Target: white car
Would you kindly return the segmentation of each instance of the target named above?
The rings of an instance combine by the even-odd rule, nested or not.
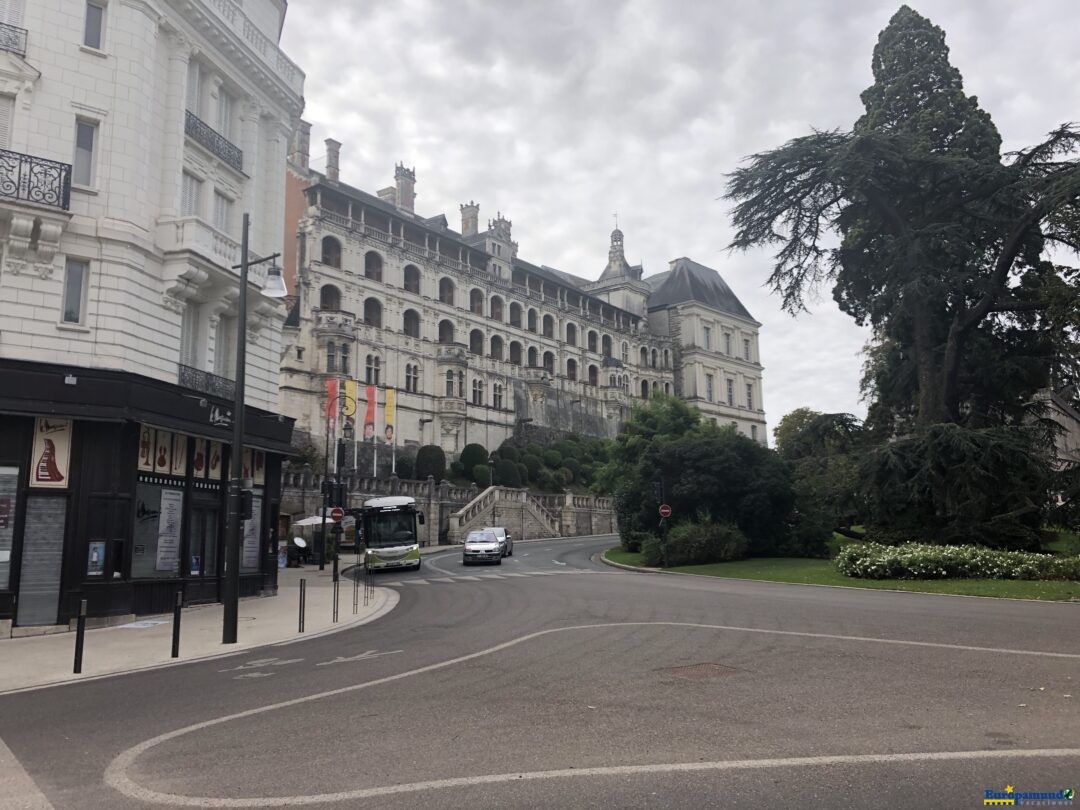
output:
[[[499,539],[493,532],[486,530],[470,532],[465,539],[462,560],[464,566],[476,562],[492,562],[501,566],[503,555],[503,546]]]
[[[503,557],[509,556],[513,556],[513,543],[512,536],[502,527],[484,527],[481,531],[494,533],[499,540]]]

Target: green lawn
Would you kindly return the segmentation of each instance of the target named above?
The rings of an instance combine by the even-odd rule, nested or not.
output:
[[[837,585],[852,587],[934,593],[1050,600],[1080,599],[1080,582],[971,579],[935,580],[871,580],[846,577],[837,572],[829,560],[794,558],[757,558],[746,560],[697,566],[676,567],[668,570],[707,576],[806,584]],[[604,552],[607,559],[621,564],[640,566],[640,553],[625,552],[620,546]]]

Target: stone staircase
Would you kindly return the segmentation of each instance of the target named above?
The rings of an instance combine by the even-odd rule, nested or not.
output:
[[[490,486],[463,507],[449,516],[448,540],[452,543],[461,543],[468,532],[488,526],[501,526],[506,528],[516,540],[540,537],[557,537],[562,535],[560,519],[527,490],[496,486]]]

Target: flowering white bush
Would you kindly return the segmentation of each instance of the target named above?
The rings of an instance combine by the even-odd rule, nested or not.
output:
[[[871,579],[928,579],[973,578],[1036,580],[1080,580],[1080,556],[1064,557],[1034,553],[996,550],[974,545],[936,545],[913,543],[891,546],[868,542],[846,545],[835,558],[836,569],[846,576]]]

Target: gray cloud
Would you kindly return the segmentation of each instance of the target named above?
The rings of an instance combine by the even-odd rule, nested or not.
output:
[[[747,154],[771,148],[812,128],[847,128],[861,112],[859,93],[871,82],[870,56],[878,34],[900,3],[833,0],[665,0],[519,0],[374,0],[362,3],[327,0],[291,0],[282,46],[307,72],[305,117],[314,124],[313,137],[342,140],[342,178],[369,191],[389,185],[396,160],[417,166],[419,212],[429,215],[443,212],[456,224],[458,203],[475,198],[485,219],[499,210],[512,219],[522,258],[596,278],[604,265],[613,212],[617,210],[631,261],[643,261],[647,274],[664,270],[668,261],[684,254],[718,269],[761,323],[766,405],[771,423],[796,406],[864,413],[857,390],[866,333],[841,313],[825,290],[808,315],[788,317],[763,285],[771,267],[768,253],[727,254],[731,233],[728,205],[720,200],[725,177]],[[1080,110],[1080,61],[1073,56],[1080,9],[1073,0],[1036,0],[1025,5],[998,0],[935,0],[914,6],[947,31],[953,61],[965,76],[966,87],[994,117],[1009,149],[1029,143]],[[311,148],[316,167],[323,151],[317,143]]]

